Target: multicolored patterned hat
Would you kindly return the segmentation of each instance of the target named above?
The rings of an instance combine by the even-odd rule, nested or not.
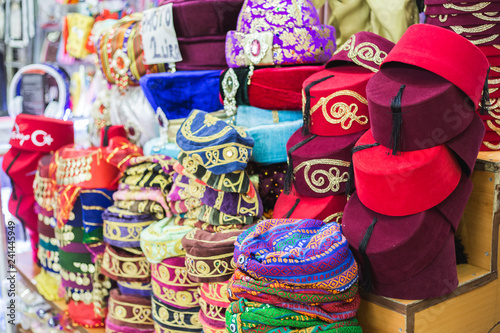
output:
[[[193,110],[181,127],[177,135],[177,143],[181,149],[209,171],[217,175],[244,170],[251,156],[254,142],[245,132],[228,124],[205,112]]]
[[[331,26],[321,25],[317,11],[309,0],[299,2],[291,0],[282,1],[246,0],[239,15],[236,31],[228,31],[226,41],[226,59],[229,67],[242,67],[252,65],[258,66],[271,65],[292,65],[312,63],[325,63],[331,56],[335,48],[335,29]]]

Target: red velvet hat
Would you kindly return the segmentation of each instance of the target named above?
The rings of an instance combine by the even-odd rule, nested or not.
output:
[[[361,203],[356,193],[350,198],[345,208],[343,222],[343,232],[349,243],[362,268],[364,282],[371,282],[373,286],[373,292],[382,296],[406,299],[418,299],[436,297],[449,293],[455,289],[457,282],[453,235],[459,223],[472,189],[472,181],[463,173],[458,186],[445,200],[435,207],[417,214],[401,217],[393,217],[380,214],[369,209]]]
[[[478,47],[488,58],[489,60],[489,57],[499,56],[500,57],[500,45],[490,45],[488,46],[478,46]],[[498,59],[500,60],[500,58]]]
[[[368,208],[378,213],[393,216],[404,216],[418,213],[436,206],[450,195],[459,183],[461,172],[460,166],[452,152],[444,145],[410,152],[406,152],[396,155],[388,154],[388,149],[375,141],[369,129],[358,141],[354,149],[352,158],[355,184],[360,201]]]
[[[394,62],[404,63],[426,69],[446,79],[464,91],[472,100],[477,107],[482,99],[488,97],[482,92],[486,85],[486,81],[489,64],[487,59],[480,50],[466,39],[454,33],[442,28],[427,24],[416,24],[409,27],[400,40],[388,55],[381,66],[382,69]]]
[[[320,198],[316,198],[305,196],[298,194],[293,186],[292,187],[290,194],[281,193],[274,208],[273,214],[273,218],[310,219],[322,220],[326,222],[334,222],[341,223],[343,211],[347,200],[347,195],[337,195]]]
[[[433,147],[447,142],[460,135],[469,127],[475,116],[474,108],[469,99],[459,88],[443,78],[424,69],[402,64],[383,67],[380,72],[374,75],[367,86],[367,96],[372,124],[372,132],[375,140],[384,146],[392,149],[394,153],[401,151],[413,151]],[[459,150],[472,147],[457,147]]]
[[[326,66],[325,70],[315,74],[304,81],[303,90],[304,134],[311,133],[326,136],[338,136],[363,131],[370,128],[368,117],[368,105],[366,99],[366,84],[373,74],[378,71],[380,65],[395,44],[388,40],[370,32],[363,31],[351,36],[335,53]]]
[[[500,55],[496,55],[494,56],[488,56],[488,60],[491,66],[496,67],[500,67]]]
[[[220,87],[220,93],[226,110],[234,113],[237,105],[248,105],[269,110],[301,110],[302,106],[302,95],[301,97],[302,84],[306,78],[323,69],[323,66],[295,66],[278,68],[272,67],[255,69],[251,78],[251,83],[248,84],[249,67],[229,69],[225,71],[221,74]],[[233,106],[234,112],[231,111]]]
[[[304,136],[299,128],[290,138],[287,143],[288,161],[289,165],[285,182],[285,193],[289,193],[291,182],[293,176],[295,189],[299,194],[312,197],[326,197],[332,195],[343,194],[349,177],[348,172],[351,161],[351,151],[355,144],[364,132],[359,132],[347,135],[335,137],[325,137],[314,135]]]
[[[500,11],[500,3],[496,2],[476,2],[468,3],[471,1],[463,1],[460,3],[436,4],[432,4],[426,5],[425,12],[426,15],[467,14],[475,13],[496,12]]]

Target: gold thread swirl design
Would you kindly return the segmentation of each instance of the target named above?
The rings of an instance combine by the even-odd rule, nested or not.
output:
[[[198,288],[195,287],[180,291],[176,291],[172,289],[167,286],[163,286],[158,283],[154,278],[152,281],[152,286],[153,294],[158,298],[166,303],[173,303],[179,306],[186,307],[186,308],[195,307],[199,306],[199,297]]]
[[[481,2],[474,5],[466,6],[458,6],[452,3],[447,3],[443,4],[443,7],[447,9],[454,9],[458,11],[469,12],[476,12],[481,10],[485,8],[491,4],[491,2]]]
[[[231,275],[234,271],[236,267],[233,256],[233,253],[225,254],[207,258],[203,258],[192,256],[188,254],[186,256],[186,267],[190,275],[204,278],[215,277],[222,277],[227,275]],[[213,264],[213,269],[209,268],[211,266],[202,260],[210,260]]]
[[[158,264],[152,264],[152,275],[156,280],[161,281],[171,286],[186,287],[196,287],[200,284],[195,282],[188,278],[188,273],[186,267],[182,266],[175,266],[167,264],[163,262]],[[174,275],[170,274],[173,270]]]
[[[229,304],[230,302],[227,296],[228,283],[223,283],[213,282],[211,283],[205,283],[206,287],[207,288],[200,287],[201,291],[201,292],[204,296],[205,297],[216,302]]]
[[[350,96],[356,99],[361,103],[368,106],[367,99],[356,92],[349,90],[340,90],[326,97],[321,97],[317,103],[311,108],[311,115],[321,107],[324,118],[331,124],[341,124],[342,129],[346,130],[350,128],[354,122],[356,122],[361,125],[366,125],[369,120],[367,116],[363,115],[359,116],[356,114],[358,110],[358,106],[355,102],[349,105],[343,102],[334,103],[328,111],[327,104],[334,98],[341,96]]]
[[[162,304],[156,300],[152,298],[152,305],[154,310],[153,315],[156,321],[167,326],[175,326],[180,328],[193,329],[201,328],[201,323],[199,319],[199,315],[198,311],[194,312],[184,311],[173,311],[167,308]],[[189,318],[189,322],[185,321]],[[188,314],[189,316],[184,315]]]
[[[109,316],[115,319],[128,323],[132,324],[136,324],[153,325],[152,312],[151,306],[147,306],[136,304],[123,302],[110,298],[109,303]],[[131,313],[132,317],[126,317]],[[131,309],[128,313],[127,308]]]
[[[326,223],[329,223],[333,221],[333,222],[341,224],[340,223],[340,222],[343,216],[343,212],[339,212],[331,215],[324,219],[325,224]]]
[[[490,42],[494,40],[500,36],[500,34],[495,34],[488,37],[476,40],[468,40],[475,45],[479,45]]]
[[[474,15],[475,17],[485,21],[500,22],[500,17],[495,17],[492,15],[498,15],[498,12],[493,12],[489,13],[472,13],[473,17]]]
[[[353,34],[335,53],[336,54],[342,51],[348,51],[347,55],[352,61],[358,65],[370,70],[374,72],[378,72],[380,66],[383,61],[388,54],[384,51],[380,50],[378,46],[373,43],[367,42],[356,44],[356,38]],[[361,61],[361,60],[374,63],[375,66],[371,66]]]
[[[469,33],[479,33],[484,32],[496,26],[496,24],[486,24],[478,26],[472,28],[468,28],[461,26],[450,26],[450,27],[454,32],[458,34]]]
[[[206,317],[212,320],[221,322],[225,322],[225,311],[226,309],[221,307],[210,304],[209,304],[202,298],[200,298],[199,303],[199,304],[202,310]]]
[[[298,173],[300,169],[304,168],[304,178],[308,186],[316,193],[325,193],[330,192],[337,193],[340,189],[340,183],[347,182],[349,177],[347,170],[341,174],[341,170],[335,166],[345,167],[349,167],[351,162],[333,159],[315,159],[300,163],[293,171],[294,175]],[[315,170],[309,177],[309,173],[311,166],[322,164],[332,165],[328,170],[322,169]],[[328,184],[325,188],[325,180],[328,180]]]
[[[118,277],[133,278],[147,278],[151,275],[150,266],[149,262],[147,261],[145,257],[121,257],[116,254],[108,250],[104,252],[103,259],[102,267],[114,275]]]
[[[117,222],[112,222],[105,220],[104,225],[103,237],[117,241],[140,241],[140,234],[146,227],[150,225],[154,221],[138,222],[123,222],[125,223]],[[122,228],[126,228],[126,232],[122,233]]]
[[[203,136],[199,137],[195,135],[202,129],[214,125],[219,119],[207,114],[205,117],[204,125],[194,132],[191,129],[194,120],[199,112],[200,111],[194,110],[181,127],[180,129],[183,136],[187,139],[198,143],[209,142],[220,138],[224,136],[229,132],[235,128],[228,126],[224,127],[220,132],[207,136]],[[244,137],[246,137],[246,133],[242,131],[237,132]]]

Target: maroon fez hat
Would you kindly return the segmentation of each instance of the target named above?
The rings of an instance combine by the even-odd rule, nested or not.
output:
[[[450,196],[438,205],[421,213],[399,217],[393,217],[377,213],[369,209],[361,203],[356,193],[352,195],[345,208],[343,219],[343,232],[361,265],[363,274],[363,280],[367,287],[373,287],[372,291],[376,294],[384,296],[405,299],[418,299],[436,297],[452,292],[457,284],[457,277],[453,235],[459,223],[472,189],[472,182],[466,175],[462,173],[460,183]]]
[[[293,176],[295,189],[299,194],[312,197],[324,197],[332,195],[343,194],[349,177],[348,173],[352,158],[351,151],[354,145],[364,132],[363,131],[341,136],[333,137],[329,137],[313,135],[303,135],[301,128],[292,135],[287,143],[288,161],[289,166],[286,176],[284,192],[289,194],[291,182]]]
[[[367,96],[371,122],[371,129],[375,140],[385,147],[391,148],[394,154],[403,151],[412,151],[430,148],[445,143],[460,157],[465,172],[470,175],[474,165],[484,131],[478,121],[471,101],[463,91],[447,80],[427,70],[406,64],[393,64],[384,67],[369,80],[367,87]],[[454,144],[458,140],[460,145]]]

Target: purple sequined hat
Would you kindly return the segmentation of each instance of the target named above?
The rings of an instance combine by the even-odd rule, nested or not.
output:
[[[228,66],[233,68],[254,65],[292,65],[308,63],[326,63],[330,58],[335,50],[336,33],[334,27],[326,25],[321,25],[317,12],[310,0],[299,1],[293,0],[270,1],[266,0],[246,0],[239,15],[236,31],[228,31],[226,39],[226,58]]]

